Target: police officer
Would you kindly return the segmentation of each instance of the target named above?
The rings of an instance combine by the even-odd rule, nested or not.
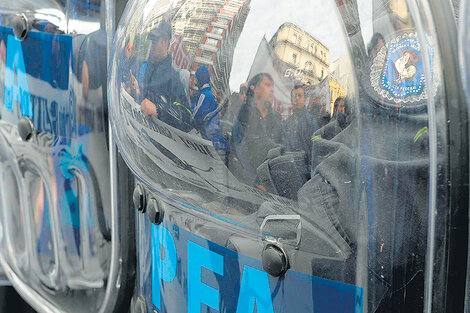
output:
[[[144,114],[153,116],[170,125],[184,131],[189,131],[191,128],[191,114],[185,91],[178,75],[172,66],[172,59],[169,53],[169,46],[172,34],[171,26],[168,22],[163,22],[153,31],[151,31],[148,38],[151,42],[150,58],[142,83],[141,89],[135,77],[133,77],[134,85],[136,88],[136,93],[141,105],[141,109]]]

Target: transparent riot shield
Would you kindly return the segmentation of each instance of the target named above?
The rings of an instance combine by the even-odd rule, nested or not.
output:
[[[470,71],[468,67],[470,60],[470,37],[467,30],[470,22],[470,2],[465,0],[460,2],[459,27],[459,58],[460,68],[462,72],[464,90],[467,100],[470,93]],[[469,263],[467,263],[466,290],[466,294],[465,294],[467,301],[466,300],[465,312],[469,312],[470,310],[469,294],[470,290],[470,273],[468,265]],[[470,262],[470,257],[467,261]]]
[[[131,299],[121,292],[133,284],[133,278],[127,283],[129,256],[128,237],[133,244],[132,229],[133,219],[121,214],[112,206],[107,101],[107,42],[111,35],[104,1],[2,1],[0,5],[0,215],[1,232],[0,247],[0,262],[13,285],[24,298],[40,312],[112,312],[120,302],[119,310],[125,310]],[[121,236],[121,229],[125,229],[126,237]],[[108,2],[108,10],[112,10],[112,4]]]
[[[131,0],[116,31],[109,80],[109,107],[113,133],[123,158],[136,177],[134,200],[137,222],[138,286],[134,296],[134,307],[151,312],[254,312],[303,312],[434,312],[463,308],[462,285],[455,294],[449,286],[461,263],[462,255],[456,249],[461,234],[467,235],[464,200],[457,195],[466,189],[464,182],[468,175],[467,111],[463,101],[457,58],[453,61],[448,52],[457,46],[455,20],[450,2],[426,1],[351,0],[323,1],[157,1]],[[451,139],[459,144],[449,145]]]

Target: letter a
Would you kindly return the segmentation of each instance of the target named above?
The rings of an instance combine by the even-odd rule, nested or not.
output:
[[[257,312],[260,313],[272,313],[274,312],[267,273],[245,265],[242,280],[236,313],[253,313],[255,304],[256,302]]]
[[[21,112],[23,116],[27,116],[32,118],[33,114],[25,67],[22,48],[20,40],[16,36],[8,35],[5,78],[4,107],[8,110],[13,112],[13,106],[15,101],[20,103]],[[15,80],[15,75],[16,77],[16,83]]]

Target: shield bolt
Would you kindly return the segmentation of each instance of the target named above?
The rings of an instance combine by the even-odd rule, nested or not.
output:
[[[150,222],[156,225],[160,225],[163,221],[164,213],[163,207],[161,201],[158,200],[154,198],[151,198],[148,203],[147,206],[147,212]]]
[[[287,271],[288,267],[288,258],[284,250],[277,245],[269,244],[264,249],[262,253],[262,259],[263,269],[273,277],[278,277],[283,275]]]
[[[33,136],[34,132],[35,132],[33,123],[31,121],[28,117],[23,116],[18,122],[18,132],[20,136],[23,141],[30,141]]]
[[[15,36],[16,36],[22,41],[27,38],[29,31],[28,21],[25,15],[26,14],[19,13],[14,17],[13,22],[13,31]]]
[[[145,213],[146,204],[145,189],[139,184],[137,184],[133,192],[133,200],[134,208],[138,210],[139,212],[144,213]]]

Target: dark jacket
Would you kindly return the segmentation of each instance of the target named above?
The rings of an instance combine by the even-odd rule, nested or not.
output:
[[[377,108],[374,114],[364,113],[330,140],[319,138],[312,143],[312,178],[299,191],[298,198],[302,216],[308,221],[317,225],[344,247],[342,252],[350,255],[346,260],[366,257],[369,263],[361,265],[368,271],[369,283],[375,290],[374,297],[369,297],[369,310],[373,313],[378,306],[388,312],[393,302],[387,303],[392,296],[402,298],[408,292],[422,293],[427,226],[428,204],[428,178],[429,164],[428,137],[422,130],[427,128],[426,116],[422,113],[411,116],[390,114]],[[349,269],[346,261],[346,267],[340,276],[335,277],[335,273],[330,273],[327,278],[354,283],[354,265]],[[423,311],[417,303],[408,303],[413,312]],[[319,274],[323,275],[324,268],[318,268]]]
[[[278,146],[281,142],[282,123],[280,114],[270,109],[268,114],[263,118],[257,107],[250,101],[243,105],[235,121],[233,129],[233,142],[238,158],[241,162],[247,176],[254,182],[256,179],[256,170],[265,160],[269,150]]]
[[[313,134],[318,128],[318,124],[315,118],[304,108],[295,108],[292,115],[289,116],[283,125],[283,140],[282,142],[287,151],[305,151],[310,157],[311,147],[311,138]]]
[[[401,307],[407,312],[422,312],[425,262],[429,206],[428,186],[429,180],[429,138],[427,134],[427,118],[425,114],[407,115],[398,113],[394,115],[376,108],[368,112],[364,112],[331,140],[319,139],[312,143],[313,157],[311,179],[304,184],[298,193],[298,208],[287,206],[279,207],[267,200],[254,215],[247,217],[246,222],[256,220],[258,227],[268,215],[301,215],[301,238],[299,246],[295,248],[284,245],[286,252],[312,259],[311,274],[323,278],[366,287],[368,312],[391,312]],[[273,233],[282,232],[292,228],[287,221],[279,221]],[[440,180],[445,182],[445,177]]]
[[[172,126],[184,131],[188,131],[192,128],[191,123],[191,114],[184,89],[178,75],[172,66],[172,60],[170,54],[164,59],[157,63],[149,62],[143,79],[141,91],[141,97],[140,102],[146,98],[155,103],[157,107],[158,119]]]
[[[342,131],[343,131],[343,128],[339,126],[338,122],[336,120],[332,120],[331,122],[326,125],[315,131],[311,138],[312,143],[313,142],[321,138],[322,139],[330,140],[332,139]]]
[[[230,130],[231,132],[231,128],[233,125],[234,121],[239,114],[240,110],[242,106],[243,102],[239,94],[237,93],[233,93],[230,97],[230,99],[227,106],[224,111],[222,117],[222,119],[227,125],[231,125]]]
[[[329,123],[323,126],[319,129],[315,131],[315,132],[311,138],[312,143],[313,142],[321,138],[323,139],[330,140],[332,139],[346,128],[351,122],[353,115],[354,114],[350,114],[343,117],[343,119],[339,118],[339,116],[335,116]]]

